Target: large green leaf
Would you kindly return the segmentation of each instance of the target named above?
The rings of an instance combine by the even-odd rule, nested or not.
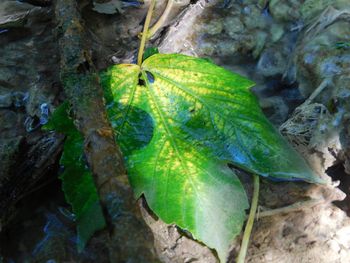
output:
[[[254,83],[215,65],[207,60],[180,55],[155,54],[144,61],[141,67],[128,64],[114,66],[101,75],[102,83],[105,88],[109,115],[127,162],[130,181],[137,196],[144,194],[149,205],[156,214],[167,223],[175,223],[182,228],[191,232],[194,237],[217,251],[223,263],[227,257],[230,244],[235,236],[240,232],[248,205],[244,190],[236,176],[225,165],[230,162],[244,169],[261,175],[285,179],[301,179],[312,182],[320,182],[305,163],[275,130],[262,113],[254,96],[249,89]]]
[[[230,245],[235,236],[240,233],[245,217],[245,210],[249,207],[243,187],[238,179],[227,166],[225,162],[219,160],[206,148],[202,146],[200,142],[190,139],[187,134],[182,128],[183,123],[169,116],[177,114],[176,110],[164,108],[161,101],[165,99],[158,96],[153,84],[148,81],[147,75],[144,71],[143,80],[146,86],[139,86],[139,67],[135,65],[122,65],[113,68],[103,78],[104,84],[111,87],[112,94],[107,94],[107,101],[114,99],[114,104],[109,104],[109,113],[113,126],[117,130],[118,140],[126,156],[130,181],[137,196],[144,194],[151,209],[163,220],[167,223],[175,223],[180,227],[191,232],[194,237],[217,251],[219,256],[223,262],[227,257]]]
[[[176,54],[174,55],[155,55],[146,60],[142,66],[142,70],[151,72],[155,81],[153,86],[157,94],[162,100],[162,107],[176,109],[178,120],[183,123],[182,128],[192,137],[202,142],[207,146],[214,150],[216,155],[246,170],[260,175],[282,179],[300,179],[311,182],[322,182],[297,153],[274,128],[262,112],[255,96],[249,89],[254,83],[240,76],[215,65],[205,60]]]
[[[69,118],[67,110],[69,109],[69,105],[65,102],[56,109],[49,121],[44,128],[47,130],[55,130],[55,131],[66,134],[66,139],[64,145],[64,151],[59,163],[64,166],[64,171],[59,178],[62,180],[62,187],[67,201],[72,207],[73,212],[76,216],[78,240],[78,250],[82,251],[88,241],[95,232],[105,227],[105,221],[102,210],[92,176],[91,172],[87,166],[84,158],[83,147],[84,139],[74,125],[73,120]]]

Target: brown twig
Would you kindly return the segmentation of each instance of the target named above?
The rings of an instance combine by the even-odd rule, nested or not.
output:
[[[72,105],[75,116],[77,127],[85,139],[85,152],[89,166],[94,176],[95,184],[99,193],[101,204],[105,208],[107,220],[111,229],[111,239],[110,258],[111,262],[158,262],[153,252],[153,238],[151,232],[143,221],[129,184],[121,153],[114,139],[114,135],[106,114],[102,88],[100,87],[98,75],[90,58],[89,50],[86,46],[85,31],[77,6],[77,0],[56,0],[55,12],[58,25],[58,37],[61,61],[60,67],[61,73],[61,80],[66,94]]]

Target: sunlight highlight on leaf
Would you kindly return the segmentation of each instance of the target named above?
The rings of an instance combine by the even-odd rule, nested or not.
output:
[[[176,54],[170,55],[156,54],[145,60],[140,69],[139,65],[118,65],[112,67],[101,75],[101,80],[105,90],[109,116],[126,159],[130,181],[137,197],[144,194],[151,209],[166,223],[173,223],[190,232],[197,239],[216,250],[222,263],[226,261],[232,241],[240,233],[248,204],[244,189],[236,175],[227,167],[227,163],[231,163],[247,171],[264,176],[291,180],[296,178],[312,182],[320,182],[303,160],[285,141],[268,121],[259,108],[256,98],[248,89],[255,84],[247,79],[215,65],[207,60]],[[143,113],[142,118],[137,113]]]

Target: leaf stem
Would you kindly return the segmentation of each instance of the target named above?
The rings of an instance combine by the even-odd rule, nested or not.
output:
[[[143,54],[146,42],[148,38],[148,29],[151,21],[153,10],[155,6],[156,0],[151,0],[151,3],[148,10],[144,26],[142,36],[139,50],[138,55],[137,65],[141,66],[143,58]]]
[[[237,263],[244,263],[247,252],[247,250],[251,233],[253,226],[258,203],[259,191],[259,176],[257,175],[253,175],[254,187],[253,196],[249,215],[247,223],[245,229],[242,241],[241,248],[239,252],[239,254],[237,258]]]
[[[150,39],[157,31],[158,30],[162,27],[168,17],[171,10],[173,6],[174,2],[174,0],[168,0],[167,5],[163,13],[159,19],[153,26],[153,27],[149,29],[148,36]]]

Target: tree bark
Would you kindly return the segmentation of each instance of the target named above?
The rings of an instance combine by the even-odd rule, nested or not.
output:
[[[110,262],[158,262],[153,249],[153,237],[150,230],[143,221],[129,184],[120,149],[115,142],[113,131],[107,117],[103,95],[103,91],[99,83],[99,78],[91,59],[86,39],[86,35],[77,5],[76,0],[56,0],[55,13],[58,24],[58,37],[61,61],[60,66],[60,77],[66,94],[72,105],[77,127],[85,139],[85,153],[97,187],[101,203],[106,212],[106,219],[111,231],[110,236],[111,241],[110,254]]]

